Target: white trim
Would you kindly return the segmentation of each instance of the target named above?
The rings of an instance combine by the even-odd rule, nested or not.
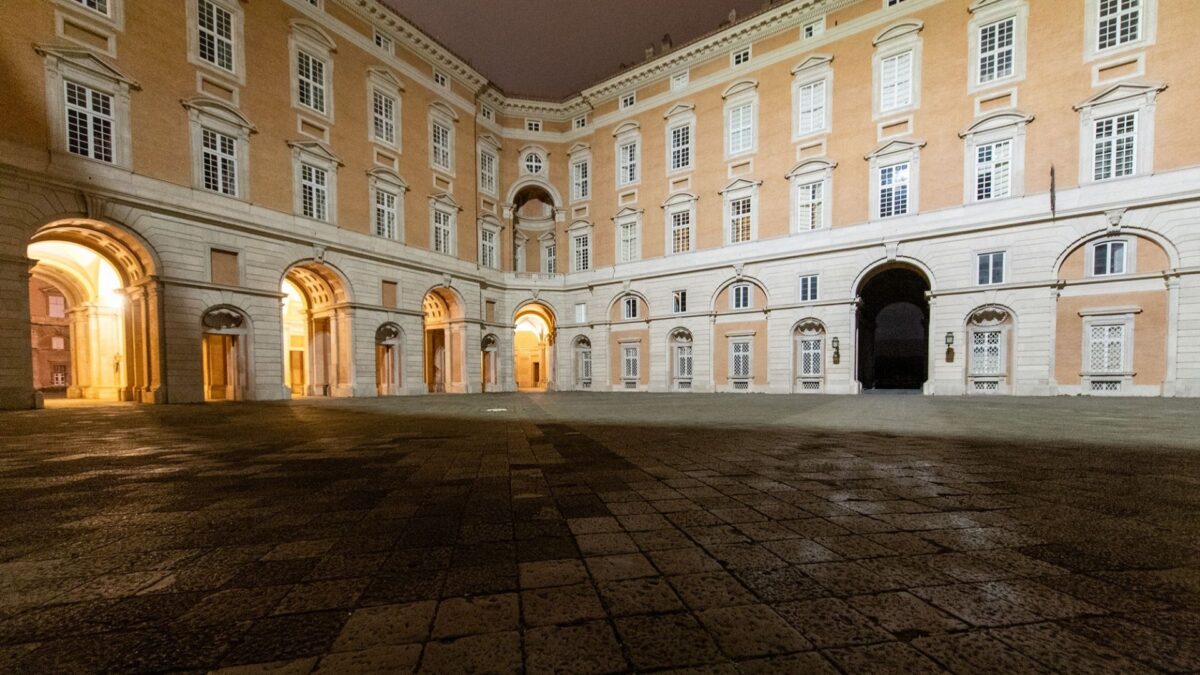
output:
[[[244,13],[240,0],[186,0],[187,26],[188,62],[201,68],[208,72],[233,81],[240,85],[245,85],[246,67],[245,62]],[[231,68],[225,68],[200,56],[200,39],[199,10],[200,2],[206,2],[230,15]],[[216,36],[216,40],[220,41],[225,36]]]
[[[194,187],[235,199],[250,202],[249,162],[250,158],[249,145],[250,136],[256,132],[254,126],[237,110],[225,102],[199,96],[181,102],[188,112],[189,128],[189,138],[191,151]],[[204,160],[203,133],[205,128],[234,139],[235,145],[235,195],[210,191],[204,186]]]
[[[973,4],[968,10],[973,14],[968,26],[969,53],[968,62],[968,92],[972,94],[1002,86],[1011,86],[1025,80],[1027,68],[1028,20],[1029,11],[1028,0],[986,0]],[[1007,20],[1012,20],[1012,56],[1011,73],[1006,76],[994,78],[986,82],[981,82],[981,32],[985,28]]]
[[[1084,39],[1083,62],[1088,63],[1099,59],[1150,47],[1156,43],[1157,33],[1158,0],[1139,0],[1142,4],[1140,16],[1140,35],[1138,39],[1111,47],[1101,49],[1099,45],[1099,20],[1100,0],[1084,0]]]
[[[872,81],[873,119],[878,120],[919,109],[921,104],[923,39],[919,36],[925,25],[918,21],[903,21],[884,30],[874,40],[875,51],[873,55]],[[884,62],[900,57],[909,52],[908,65],[908,79],[909,83],[906,102],[896,104],[884,109],[882,92],[884,83],[883,72]]]
[[[739,179],[732,182],[721,191],[723,198],[723,240],[726,246],[755,242],[758,238],[759,207],[758,192],[762,181],[754,181],[743,179]],[[735,242],[732,237],[733,217],[732,209],[734,202],[749,199],[749,219],[749,237],[744,241]]]
[[[797,234],[827,229],[832,226],[833,171],[838,164],[822,159],[812,159],[797,163],[786,176],[789,182],[789,232]],[[800,212],[800,188],[820,183],[821,195],[821,207],[817,217],[819,225],[815,227],[801,227]]]
[[[436,101],[429,105],[427,128],[429,143],[428,161],[430,169],[448,176],[452,178],[455,177],[456,143],[456,131],[455,126],[458,120],[457,114],[444,103]],[[436,160],[437,154],[437,147],[434,141],[435,137],[434,133],[435,125],[447,130],[446,151],[448,165],[442,165]]]
[[[330,123],[334,122],[334,109],[333,55],[336,51],[335,43],[322,29],[304,20],[293,18],[288,38],[289,47],[291,100],[293,108],[306,114],[315,115]],[[301,102],[299,60],[302,52],[312,61],[321,64],[320,100],[322,104],[320,108]]]
[[[758,148],[758,127],[759,109],[757,89],[758,83],[752,80],[743,80],[727,88],[721,96],[725,99],[723,118],[724,140],[724,156],[727,161],[756,153]],[[749,126],[749,143],[747,147],[734,148],[732,144],[734,128],[733,112],[747,110]],[[745,132],[744,127],[739,128]]]
[[[44,45],[34,45],[35,51],[44,58],[46,107],[47,121],[55,160],[65,159],[99,163],[128,169],[132,167],[131,106],[131,90],[140,90],[140,85],[114,66],[94,54],[91,50]],[[112,147],[112,162],[72,153],[68,149],[66,87],[67,80],[111,97]]]
[[[869,221],[900,217],[919,213],[920,159],[920,149],[926,145],[924,141],[912,139],[899,139],[884,143],[866,157],[870,164],[870,206]],[[906,210],[885,216],[881,215],[881,177],[883,170],[903,164],[908,164]]]
[[[1005,110],[980,117],[968,128],[959,134],[964,140],[964,205],[982,201],[990,203],[1000,199],[1023,197],[1025,193],[1025,153],[1026,125],[1034,120],[1034,116],[1013,110]],[[978,198],[977,172],[978,164],[978,147],[1009,140],[1009,190],[1007,195],[997,196],[984,200]]]
[[[832,133],[833,87],[834,72],[832,66],[833,56],[814,55],[792,69],[792,139],[794,143],[821,136]],[[802,91],[819,84],[822,88],[822,117],[820,126],[805,130],[801,128]]]
[[[367,96],[368,108],[368,140],[372,143],[402,153],[402,98],[403,86],[397,77],[388,71],[373,67],[368,69],[367,82],[368,92]],[[378,138],[375,132],[375,112],[374,100],[376,92],[392,100],[392,113],[390,121],[383,116],[385,123],[390,122],[392,130],[392,139]]]

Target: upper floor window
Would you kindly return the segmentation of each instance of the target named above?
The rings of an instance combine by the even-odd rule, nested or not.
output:
[[[983,26],[979,28],[978,82],[982,84],[1011,77],[1014,73],[1015,59],[1015,17],[1010,17]]]
[[[238,165],[237,138],[204,127],[201,131],[202,139],[202,185],[206,190],[230,196],[238,196]]]
[[[114,163],[114,113],[113,96],[68,80],[65,84],[65,112],[67,133],[66,140],[66,149],[71,153],[110,163]]]
[[[318,220],[328,220],[329,194],[328,196],[329,174],[325,169],[306,163],[301,163],[301,215]]]
[[[557,271],[557,248],[554,240],[551,238],[543,242],[542,247],[542,255],[541,260],[543,273],[550,274],[555,274]]]
[[[587,322],[587,307],[586,303],[575,303],[575,322],[581,324]]]
[[[1008,197],[1011,193],[1012,181],[1011,163],[1012,159],[1012,140],[1007,139],[976,145],[975,178],[975,199],[979,201]]]
[[[1156,99],[1167,85],[1143,80],[1117,82],[1074,107],[1080,112],[1080,183],[1087,183],[1151,173],[1154,167]]]
[[[682,89],[688,85],[690,78],[689,71],[684,71],[673,74],[670,80],[670,86],[671,90],[678,90]]]
[[[802,85],[797,90],[797,135],[803,136],[824,130],[826,125],[826,81],[824,79]]]
[[[757,210],[756,206],[758,187],[761,183],[744,179],[736,179],[720,192],[724,196],[725,238],[727,244],[734,244],[752,241],[757,235]]]
[[[619,103],[620,110],[632,107],[636,102],[636,93],[632,92],[621,96]]]
[[[486,120],[493,121],[495,120],[495,113],[494,109],[489,106],[483,105],[485,106],[481,106],[481,113],[482,117]]]
[[[479,169],[479,181],[481,191],[493,196],[497,194],[498,187],[497,178],[497,156],[493,153],[489,151],[481,151],[479,157],[480,168]]]
[[[733,66],[739,66],[748,63],[751,59],[751,47],[747,46],[732,53],[731,58],[731,62]]]
[[[395,145],[397,140],[396,127],[397,107],[397,99],[377,88],[372,88],[372,129],[373,139],[389,145]]]
[[[616,222],[617,232],[617,263],[623,263],[633,262],[641,258],[640,219],[637,214],[630,214],[618,217]]]
[[[802,27],[801,31],[803,39],[810,39],[821,35],[825,30],[825,18],[822,17],[806,24]]]
[[[453,173],[454,167],[454,134],[453,127],[454,119],[444,112],[443,106],[433,106],[430,117],[430,161],[433,168],[449,173]]]
[[[879,218],[908,214],[909,210],[909,177],[910,165],[906,162],[880,168],[878,174]]]
[[[587,128],[588,124],[588,119],[586,115],[580,115],[572,119],[572,128],[576,130]]]
[[[61,318],[65,317],[65,300],[64,296],[58,295],[47,295],[48,311],[48,316],[52,318]]]
[[[590,270],[590,233],[584,232],[575,234],[572,238],[573,254],[573,271],[577,272]]]
[[[234,16],[230,11],[210,0],[197,0],[198,22],[198,54],[201,59],[227,71],[234,71]]]
[[[731,288],[731,307],[734,309],[749,309],[751,306],[751,288],[749,284],[737,284]]]
[[[374,43],[376,47],[389,54],[393,52],[393,42],[390,37],[376,30],[374,32]]]
[[[432,76],[435,84],[440,87],[449,89],[450,83],[449,77],[444,72],[435,69]]]
[[[637,182],[639,178],[638,153],[638,140],[630,140],[618,145],[618,186],[630,185]]]
[[[484,225],[480,230],[480,245],[479,258],[481,266],[489,268],[496,268],[498,265],[498,235],[495,229]]]
[[[671,248],[672,254],[689,252],[692,247],[692,235],[691,208],[677,209],[670,212]]]
[[[543,129],[543,124],[542,120],[538,119],[525,119],[525,125],[526,131],[531,132],[541,132]]]
[[[727,154],[731,156],[751,151],[754,147],[754,102],[746,101],[729,107],[727,114]]]
[[[626,296],[622,302],[622,317],[627,320],[639,318],[639,302],[637,296]]]
[[[889,7],[899,5],[906,0],[885,0],[885,5]]]
[[[819,180],[811,182],[796,184],[796,205],[797,227],[799,231],[819,229],[824,227],[824,180]]]
[[[1126,273],[1126,251],[1127,247],[1125,241],[1105,241],[1097,243],[1092,246],[1092,276],[1099,276],[1118,275]]]
[[[1005,282],[1005,270],[1006,252],[1001,251],[978,254],[977,259],[977,285],[984,285],[1001,284]]]
[[[729,206],[729,225],[730,231],[729,236],[731,244],[750,241],[751,235],[751,221],[753,206],[753,199],[748,196],[731,200]]]
[[[590,160],[585,158],[576,161],[571,164],[571,179],[572,201],[581,201],[590,198]]]
[[[302,50],[298,50],[296,58],[297,72],[297,100],[299,104],[321,113],[327,113],[326,98],[326,61]]]
[[[687,294],[686,290],[678,290],[673,292],[672,297],[672,312],[676,314],[687,313]]]
[[[74,0],[75,3],[88,9],[107,16],[110,14],[110,9],[108,0]]]
[[[1127,113],[1099,119],[1094,122],[1093,177],[1096,181],[1132,175],[1136,172],[1137,128],[1137,113]]]
[[[810,302],[818,300],[818,275],[804,275],[800,277],[799,298],[801,302]]]
[[[692,164],[692,127],[689,122],[672,127],[668,131],[670,142],[670,153],[669,170],[674,171],[690,168]]]
[[[880,112],[887,112],[907,107],[912,103],[913,71],[913,51],[907,51],[882,59],[880,67]]]
[[[374,210],[375,235],[389,239],[397,239],[397,229],[399,211],[398,206],[399,198],[396,193],[378,187],[375,191]]]
[[[454,255],[453,248],[453,239],[455,215],[449,211],[436,207],[432,209],[433,247],[434,252],[449,255]]]
[[[528,152],[524,158],[524,168],[527,173],[532,174],[541,174],[544,167],[544,161],[541,155],[535,152]]]
[[[873,101],[875,118],[919,106],[921,57],[923,52],[923,43],[920,33],[925,25],[921,21],[905,20],[890,26],[877,35],[873,42],[876,48],[873,58],[873,76],[874,88]]]
[[[1141,0],[1100,0],[1098,6],[1098,33],[1097,40],[1098,48],[1102,50],[1138,41],[1142,35],[1142,15],[1143,9]]]

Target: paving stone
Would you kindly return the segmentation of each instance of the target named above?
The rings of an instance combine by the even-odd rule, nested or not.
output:
[[[689,614],[665,614],[653,616],[638,616],[613,619],[619,635],[635,668],[641,670],[699,665],[720,662],[723,657],[717,646],[693,616]]]
[[[1150,673],[1154,671],[1109,649],[1055,624],[1049,623],[1033,624],[992,629],[989,633],[1017,650],[1056,671],[1122,674]]]
[[[1033,622],[1039,620],[1040,616],[987,592],[980,585],[962,584],[951,586],[944,586],[910,589],[914,595],[975,626],[991,627]]]
[[[419,673],[444,674],[471,672],[482,673],[520,673],[522,669],[522,656],[519,633],[515,631],[468,636],[445,642],[433,641],[426,644]]]
[[[894,673],[935,674],[948,672],[926,656],[907,644],[895,642],[828,650],[825,654],[846,672],[859,673],[866,675],[890,675]]]
[[[717,571],[722,568],[718,562],[701,549],[697,548],[688,548],[646,552],[648,556],[660,572],[665,575],[677,575],[704,572]]]
[[[441,601],[438,606],[432,632],[432,638],[439,639],[510,630],[515,630],[519,623],[519,610],[517,594],[507,594],[458,598],[451,598]]]
[[[1047,675],[1052,672],[1011,646],[981,631],[945,634],[916,639],[910,644],[956,673],[975,673],[993,675],[1008,675],[1012,673],[1029,673],[1033,675]]]
[[[550,673],[569,673],[591,674],[623,672],[628,668],[621,647],[608,623],[596,621],[570,626],[551,626],[529,629],[525,634],[526,671],[531,674]]]
[[[727,656],[737,659],[795,652],[809,649],[813,646],[774,611],[765,605],[746,605],[746,606],[714,608],[697,612],[696,617],[714,636],[722,650]]]
[[[393,646],[421,642],[428,638],[437,605],[437,601],[424,601],[399,605],[390,605],[360,608],[351,614],[333,646],[333,651],[358,651],[380,646]]]
[[[521,601],[524,624],[528,626],[538,626],[564,624],[591,619],[601,619],[606,616],[596,592],[590,583],[582,583],[572,585],[521,591]]]
[[[519,574],[520,584],[523,589],[570,585],[579,583],[588,579],[588,573],[583,561],[576,559],[566,559],[521,563],[519,567]]]
[[[873,595],[852,597],[848,599],[848,603],[862,614],[872,619],[885,629],[893,634],[905,639],[949,631],[967,629],[966,624],[906,592],[890,592]]]
[[[606,606],[610,615],[617,616],[671,612],[685,609],[683,604],[671,587],[663,578],[656,577],[602,582],[598,584],[598,591]]]
[[[343,652],[335,652],[322,657],[313,671],[313,675],[339,675],[344,673],[354,675],[385,675],[391,673],[415,672],[423,649],[419,644],[394,646],[379,646],[359,651]]]
[[[224,665],[233,665],[281,661],[318,656],[329,651],[349,616],[349,612],[339,611],[324,612],[266,617],[254,622],[239,644],[224,657]]]
[[[706,572],[666,577],[668,581],[687,606],[694,610],[742,604],[753,604],[757,599],[734,577],[726,572]]]
[[[881,629],[870,619],[842,600],[834,598],[824,598],[813,600],[775,604],[776,611],[805,637],[815,645],[822,648],[880,642],[894,639],[892,635]]]

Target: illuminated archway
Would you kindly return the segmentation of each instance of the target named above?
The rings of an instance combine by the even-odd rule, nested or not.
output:
[[[240,309],[227,305],[221,305],[208,309],[201,318],[202,334],[202,358],[205,401],[242,400],[248,396],[251,362],[248,356],[251,352],[249,342],[252,333],[247,315]]]
[[[343,277],[327,263],[307,262],[295,265],[288,269],[281,282],[284,362],[284,385],[293,396],[350,396],[353,390],[351,353],[350,318],[346,310],[349,299],[348,285]]]
[[[514,318],[514,336],[513,340],[514,362],[514,378],[519,391],[543,391],[554,388],[555,379],[553,369],[554,360],[553,351],[554,347],[555,325],[553,313],[548,307],[539,303],[530,303],[520,308]]]
[[[375,352],[376,390],[378,396],[392,396],[402,394],[403,377],[402,356],[403,332],[398,324],[391,322],[383,323],[376,331],[375,338]]]
[[[447,287],[438,287],[427,292],[423,299],[424,363],[425,380],[428,393],[463,392],[467,390],[464,370],[465,338],[466,327],[464,322],[463,304],[457,293]]]

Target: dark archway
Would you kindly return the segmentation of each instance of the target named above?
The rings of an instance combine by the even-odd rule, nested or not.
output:
[[[927,379],[929,346],[928,340],[929,306],[926,293],[931,287],[925,276],[910,267],[891,267],[875,273],[862,283],[859,293],[860,303],[857,316],[858,334],[858,378],[864,390],[881,389],[920,389]]]

